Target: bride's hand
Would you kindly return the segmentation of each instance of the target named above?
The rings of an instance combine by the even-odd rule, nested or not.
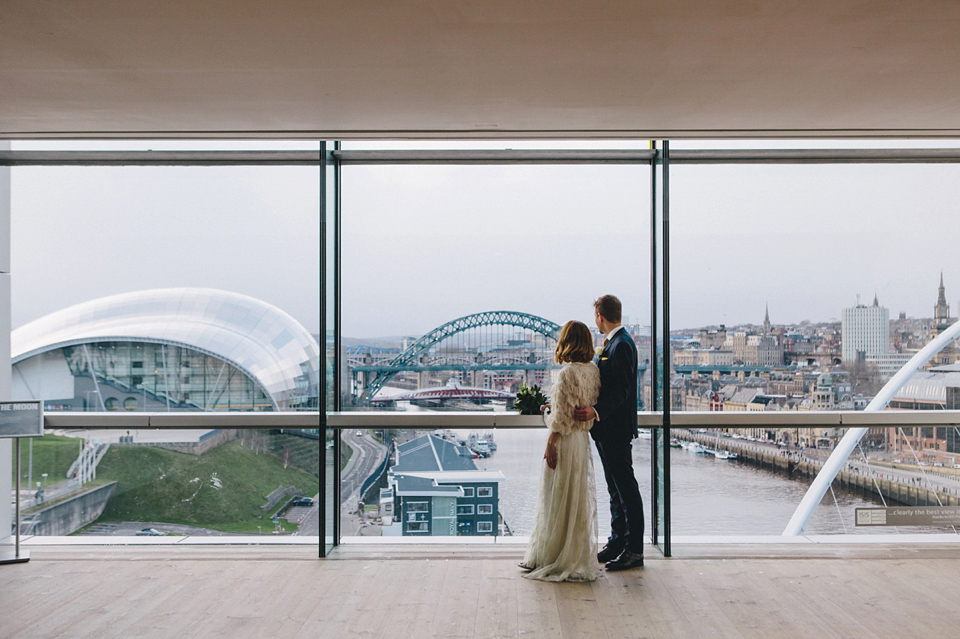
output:
[[[544,459],[546,460],[547,464],[550,469],[556,469],[558,460],[557,440],[559,439],[559,434],[553,431],[548,438]]]
[[[556,445],[552,442],[548,442],[544,456],[547,464],[550,469],[556,469],[558,457]]]

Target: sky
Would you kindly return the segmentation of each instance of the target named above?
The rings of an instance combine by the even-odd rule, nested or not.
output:
[[[343,334],[355,338],[422,334],[456,317],[487,310],[512,310],[537,314],[559,323],[569,319],[592,320],[592,300],[606,292],[620,296],[630,322],[649,323],[649,167],[595,166],[347,166],[343,170]],[[671,323],[674,328],[762,322],[766,304],[774,324],[838,320],[843,308],[872,301],[875,293],[894,318],[902,311],[913,317],[932,317],[941,270],[954,316],[960,303],[960,277],[955,232],[960,204],[960,165],[805,165],[673,166],[671,170]],[[284,309],[314,334],[319,331],[318,171],[308,167],[153,168],[15,167],[12,171],[12,287],[14,327],[66,306],[114,293],[171,286],[213,287],[251,295]],[[674,148],[854,146],[851,142],[692,142],[674,143]],[[225,148],[223,143],[74,143],[67,148]],[[62,143],[15,143],[13,149],[64,148]],[[896,146],[960,146],[958,141],[908,142]],[[401,144],[350,143],[349,148],[396,148]],[[268,144],[269,148],[317,148],[315,143]],[[546,143],[510,143],[511,148],[546,148]],[[226,148],[264,148],[265,143],[235,143]],[[857,144],[890,148],[896,144],[886,141]],[[642,143],[603,143],[613,149]]]

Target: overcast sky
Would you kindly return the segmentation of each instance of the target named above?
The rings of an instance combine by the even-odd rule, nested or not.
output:
[[[343,171],[343,333],[350,337],[419,335],[458,316],[502,308],[533,313],[561,323],[572,318],[591,321],[591,300],[608,291],[620,296],[631,321],[649,322],[649,167],[603,166],[346,166]],[[875,292],[892,315],[932,316],[941,269],[954,316],[960,299],[960,266],[956,257],[956,222],[960,205],[960,165],[674,166],[671,175],[671,245],[672,325],[677,328],[762,321],[765,303],[774,323],[839,319],[843,307],[872,302]],[[288,312],[313,333],[319,330],[318,178],[313,168],[41,168],[12,169],[13,326],[72,304],[119,292],[171,286],[201,286],[230,290],[260,298]],[[190,148],[222,146],[175,143],[110,143],[109,148]],[[13,149],[63,147],[49,143],[19,143]],[[740,143],[738,147],[774,147],[774,143]],[[264,148],[261,144],[239,143],[229,147]],[[298,142],[281,148],[317,148]],[[353,143],[353,149],[387,145]],[[78,141],[68,148],[94,148]],[[545,147],[541,142],[508,146]],[[935,146],[960,146],[953,140]]]

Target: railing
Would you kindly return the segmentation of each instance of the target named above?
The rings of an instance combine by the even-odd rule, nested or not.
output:
[[[775,411],[753,412],[722,411],[718,412],[670,412],[671,426],[681,428],[706,426],[722,428],[797,427],[810,427],[931,426],[960,425],[960,411],[931,410],[927,411],[890,411],[870,413],[859,411]],[[334,428],[431,428],[438,427],[461,428],[529,428],[543,425],[540,416],[523,416],[513,412],[442,412],[344,411],[327,413],[327,426]],[[663,415],[654,412],[638,412],[638,425],[642,428],[660,427]]]
[[[281,428],[298,429],[314,429],[320,427],[320,414],[316,412],[270,411],[254,412],[77,412],[62,411],[44,413],[44,429],[95,429],[99,430],[146,429],[214,429],[223,428],[256,430]]]

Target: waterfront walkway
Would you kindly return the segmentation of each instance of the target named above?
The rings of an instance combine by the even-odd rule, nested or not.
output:
[[[366,543],[339,547],[330,559],[318,559],[316,546],[34,546],[30,563],[0,566],[0,618],[5,639],[32,637],[173,637],[404,638],[593,638],[610,639],[718,637],[743,638],[844,638],[955,637],[960,619],[960,592],[955,585],[960,569],[960,544],[952,538],[921,543],[797,544],[676,544],[676,558],[664,559],[650,548],[644,569],[605,574],[591,584],[554,584],[523,580],[515,564],[522,556],[523,545],[379,545]]]
[[[844,462],[841,471],[841,485],[854,484],[874,493],[891,492],[891,485],[900,491],[895,495],[888,495],[895,499],[900,493],[905,497],[898,502],[910,504],[955,506],[960,504],[960,469],[925,466],[898,461],[894,462],[868,458],[859,449]],[[707,448],[718,447],[736,453],[745,461],[760,462],[786,469],[788,462],[793,462],[804,475],[815,476],[823,466],[832,451],[819,449],[798,449],[794,447],[781,448],[771,442],[753,441],[723,437],[717,438],[715,430],[704,433],[695,432],[685,429],[677,429],[675,436],[681,439],[695,441]]]

